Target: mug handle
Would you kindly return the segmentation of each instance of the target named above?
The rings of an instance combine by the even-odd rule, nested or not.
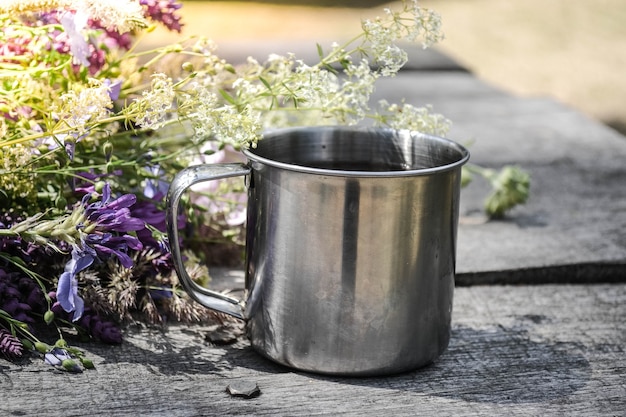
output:
[[[182,170],[173,178],[168,191],[166,203],[167,207],[166,216],[168,239],[175,270],[184,289],[195,301],[206,307],[241,319],[245,319],[244,315],[243,304],[240,300],[210,290],[199,285],[193,281],[185,269],[179,244],[179,235],[177,219],[180,199],[185,190],[198,182],[223,179],[231,177],[249,175],[251,171],[248,166],[240,163],[228,163],[226,164],[202,165],[189,167]]]

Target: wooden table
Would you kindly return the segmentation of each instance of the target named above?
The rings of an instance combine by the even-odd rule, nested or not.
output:
[[[126,330],[125,343],[118,347],[88,344],[82,346],[94,361],[97,369],[79,374],[61,373],[35,357],[22,365],[0,360],[0,415],[84,416],[110,415],[185,416],[214,415],[518,415],[617,416],[626,414],[626,226],[626,138],[551,99],[513,97],[487,85],[435,53],[422,65],[412,66],[382,87],[376,95],[394,100],[401,92],[414,104],[432,103],[456,123],[450,136],[458,140],[476,138],[471,148],[473,161],[496,167],[517,162],[533,174],[532,199],[501,222],[485,222],[480,209],[486,188],[478,183],[464,192],[459,232],[458,283],[455,294],[451,345],[438,361],[426,368],[398,376],[375,378],[339,378],[296,372],[271,363],[254,352],[243,335],[233,345],[215,346],[205,339],[215,326],[171,325],[162,330],[133,325]],[[212,270],[217,284],[230,288],[242,287],[241,270]],[[226,392],[227,386],[240,383],[257,384],[261,394],[251,398],[235,397]]]
[[[0,415],[83,416],[141,415],[148,416],[258,415],[423,415],[427,416],[516,415],[619,416],[626,411],[626,366],[624,320],[626,316],[626,284],[599,284],[595,285],[481,286],[456,288],[452,337],[449,348],[434,364],[415,372],[383,378],[339,378],[296,372],[271,363],[253,351],[243,336],[233,345],[215,346],[205,340],[212,327],[173,325],[165,329],[129,328],[124,345],[113,347],[91,344],[84,346],[98,369],[80,374],[62,373],[38,360],[21,367],[0,361],[1,394]],[[258,384],[261,394],[251,399],[230,396],[226,391],[227,386],[239,383]]]

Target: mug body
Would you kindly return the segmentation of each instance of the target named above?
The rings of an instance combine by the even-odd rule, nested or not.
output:
[[[255,149],[245,151],[250,166],[246,256],[246,285],[248,293],[245,309],[248,336],[255,350],[274,361],[300,370],[339,375],[382,375],[412,370],[430,363],[445,350],[449,342],[454,284],[456,243],[461,170],[469,155],[465,148],[448,140],[413,132],[370,128],[316,127],[283,129],[268,133]]]

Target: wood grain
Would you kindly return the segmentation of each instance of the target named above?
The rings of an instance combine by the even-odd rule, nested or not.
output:
[[[167,329],[128,328],[125,343],[117,348],[90,343],[84,346],[98,369],[77,375],[57,372],[37,358],[21,365],[0,362],[1,395],[0,415],[92,416],[131,415],[170,416],[231,415],[557,415],[579,416],[598,415],[623,415],[626,408],[626,334],[623,320],[626,315],[626,284],[608,285],[483,286],[456,288],[452,340],[448,349],[435,364],[414,372],[385,378],[341,378],[295,372],[267,361],[254,352],[243,336],[234,345],[214,346],[206,341],[207,326],[170,325]],[[227,385],[239,382],[258,384],[262,394],[250,399],[233,397],[226,392]]]

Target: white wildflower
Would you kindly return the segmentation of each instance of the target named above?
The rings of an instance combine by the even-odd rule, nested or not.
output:
[[[63,10],[71,10],[83,13],[95,20],[97,20],[106,28],[110,30],[116,30],[121,33],[127,32],[135,29],[147,26],[143,12],[143,8],[139,2],[135,0],[4,0],[0,5],[0,13],[19,14],[27,12],[40,11]]]
[[[58,9],[64,9],[69,8],[73,4],[73,0],[3,0],[0,4],[0,13],[15,14],[38,11],[44,11]]]
[[[231,106],[223,106],[216,109],[212,112],[213,124],[213,134],[218,141],[223,144],[228,144],[237,149],[242,147],[253,146],[260,139],[262,128],[258,112],[253,111],[250,107],[238,110]]]
[[[143,8],[138,1],[128,0],[76,0],[79,8],[83,7],[86,11],[88,15],[97,20],[107,29],[115,29],[121,33],[127,32],[134,29],[147,26],[145,21]]]
[[[8,129],[8,127],[5,121],[5,118],[3,117],[1,118],[0,119],[0,138],[6,137],[4,136],[7,135]]]
[[[369,109],[369,104],[370,97],[374,90],[376,81],[380,76],[371,70],[367,60],[362,60],[358,66],[351,64],[346,68],[345,73],[348,77],[343,83],[341,90],[338,95],[341,99],[342,107],[344,110],[344,116],[340,120],[349,124],[355,124],[365,117]]]
[[[10,146],[4,146],[0,147],[0,186],[1,194],[6,198],[7,194],[22,198],[26,198],[36,192],[35,184],[33,176],[28,174],[26,176],[21,170],[31,164],[33,155],[32,151],[28,148],[20,144]]]
[[[193,110],[188,113],[181,113],[185,118],[190,120],[194,131],[195,138],[203,139],[211,136],[213,122],[213,113],[219,102],[218,96],[198,83],[193,83],[190,87],[191,93],[186,95],[186,102],[193,104],[189,107]],[[183,109],[187,107],[185,102],[181,108]]]
[[[371,20],[363,20],[362,26],[366,39],[371,45],[374,60],[381,66],[386,75],[394,75],[406,62],[407,58],[406,53],[394,44],[399,41],[416,42],[420,40],[424,49],[443,39],[443,35],[441,31],[441,19],[438,14],[428,9],[419,6],[415,0],[409,3],[404,2],[404,9],[400,12],[394,12],[389,9],[385,9],[386,19],[378,18]]]
[[[163,126],[167,119],[168,112],[172,109],[176,95],[173,84],[172,79],[165,74],[161,73],[157,73],[152,76],[151,89],[144,92],[142,98],[136,100],[130,108],[134,111],[139,111],[139,115],[134,119],[139,126],[144,128],[157,129]]]
[[[195,83],[190,86],[186,101],[181,107],[183,109],[187,108],[187,103],[191,103],[190,111],[180,114],[186,119],[190,121],[193,128],[195,138],[200,141],[212,138],[221,144],[228,144],[237,149],[256,143],[261,137],[262,128],[260,113],[254,110],[248,105],[240,108],[232,104],[223,102],[218,95],[205,88],[200,84]]]
[[[203,55],[210,55],[214,54],[217,49],[217,44],[212,40],[208,38],[204,37],[199,37],[195,42],[191,48],[193,52]]]
[[[249,66],[255,67],[259,67],[260,65],[259,63],[254,57],[248,56],[246,61]]]
[[[444,39],[444,35],[441,29],[441,16],[437,13],[431,10],[418,6],[417,1],[414,1],[412,10],[414,15],[414,29],[406,40],[415,41],[420,36],[423,40],[423,47],[425,48],[443,40]]]
[[[296,65],[295,55],[291,54],[287,56],[280,55],[274,54],[269,55],[269,56],[262,74],[275,79],[285,79],[289,77],[293,71],[293,70]]]
[[[395,76],[406,63],[408,60],[408,55],[404,50],[394,45],[388,45],[388,46],[379,50],[377,55],[377,59],[380,69],[382,75],[388,77]]]
[[[255,83],[247,79],[241,77],[232,82],[232,87],[240,101],[245,103],[256,99],[262,92],[266,90],[265,86],[259,83]]]
[[[339,82],[337,76],[325,69],[321,69],[318,67],[312,67],[301,63],[297,68],[288,85],[290,90],[294,93],[294,97],[299,105],[309,107],[316,106],[321,108],[322,110],[334,105],[335,98],[339,88]]]
[[[58,112],[58,119],[63,122],[66,126],[74,129],[79,136],[85,133],[89,130],[89,125],[94,125],[101,119],[108,117],[113,106],[111,98],[109,94],[109,86],[93,80],[91,86],[78,91],[71,90],[61,96],[60,100],[62,104]]]
[[[433,113],[432,106],[416,107],[408,103],[396,104],[390,104],[385,100],[381,100],[379,104],[381,108],[382,118],[383,122],[391,128],[400,129],[406,129],[439,136],[445,136],[451,127],[451,121],[440,114]]]

